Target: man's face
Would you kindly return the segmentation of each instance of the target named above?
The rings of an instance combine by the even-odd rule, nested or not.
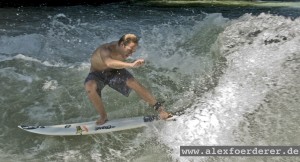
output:
[[[123,56],[124,60],[125,59],[132,55],[136,50],[138,46],[136,43],[131,43],[125,46],[124,43],[122,46],[124,51]]]

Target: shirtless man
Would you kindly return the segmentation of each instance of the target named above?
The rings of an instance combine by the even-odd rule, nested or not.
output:
[[[105,123],[107,120],[107,116],[101,97],[101,90],[107,85],[124,95],[128,97],[131,90],[132,89],[145,101],[151,105],[158,112],[161,119],[166,119],[171,115],[165,111],[161,103],[156,100],[149,91],[136,80],[125,68],[138,68],[144,65],[144,59],[138,59],[131,63],[125,62],[125,59],[132,55],[134,51],[135,52],[138,45],[138,38],[133,34],[126,34],[121,37],[119,41],[117,41],[101,45],[94,52],[91,57],[91,65],[90,72],[85,80],[85,89],[87,93],[90,100],[101,117],[97,120],[96,124],[100,125]]]

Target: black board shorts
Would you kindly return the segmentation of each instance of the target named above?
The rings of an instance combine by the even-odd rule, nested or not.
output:
[[[101,71],[90,72],[86,78],[84,83],[85,83],[91,80],[95,80],[97,84],[97,92],[101,97],[101,90],[107,85],[108,85],[115,90],[127,97],[128,97],[131,91],[131,89],[126,85],[126,81],[131,78],[134,78],[130,72],[129,72],[125,69],[113,69],[109,70]]]

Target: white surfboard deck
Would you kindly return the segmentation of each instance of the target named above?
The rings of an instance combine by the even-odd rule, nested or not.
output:
[[[29,132],[34,133],[45,135],[60,136],[83,135],[95,134],[106,133],[115,131],[119,131],[128,129],[132,129],[147,126],[148,123],[159,119],[154,115],[149,115],[151,116],[144,116],[128,118],[115,119],[107,121],[105,124],[101,125],[96,125],[95,121],[79,123],[67,124],[58,125],[46,126],[33,126],[19,125],[18,127],[24,130]],[[169,118],[168,117],[167,121],[174,121],[179,116],[174,116]]]

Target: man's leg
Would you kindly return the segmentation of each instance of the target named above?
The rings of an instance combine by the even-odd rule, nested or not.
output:
[[[157,101],[150,92],[149,90],[148,90],[135,79],[133,78],[131,78],[127,80],[126,83],[127,86],[135,91],[141,98],[152,106],[154,106]]]
[[[134,90],[141,98],[152,106],[154,106],[157,102],[157,101],[154,97],[150,92],[149,90],[148,90],[135,79],[133,78],[131,78],[126,81],[126,85],[130,88]],[[161,119],[166,119],[168,118],[170,114],[164,111],[163,107],[161,107],[160,111],[159,109],[159,114]]]
[[[107,120],[107,115],[101,98],[97,92],[97,84],[95,80],[90,80],[85,83],[85,89],[90,100],[97,111],[99,113],[100,117],[97,121],[96,124],[100,125],[105,123]]]

